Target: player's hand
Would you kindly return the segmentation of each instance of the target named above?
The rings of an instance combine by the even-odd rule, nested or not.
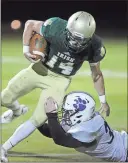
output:
[[[102,113],[105,117],[110,115],[110,108],[107,102],[105,103],[101,103],[101,106],[99,112],[101,115]],[[104,115],[104,114],[105,114],[106,115]]]
[[[41,60],[36,58],[38,57],[37,56],[33,54],[30,53],[30,49],[29,45],[24,45],[23,48],[23,53],[26,58],[31,62],[33,63],[37,63]]]
[[[26,52],[25,54],[24,52],[25,57],[31,62],[33,63],[37,63],[41,60],[34,60],[36,59],[36,55],[31,54],[30,52]]]
[[[46,101],[44,105],[44,106],[46,113],[57,113],[58,105],[57,107],[57,102],[51,97],[49,97]]]

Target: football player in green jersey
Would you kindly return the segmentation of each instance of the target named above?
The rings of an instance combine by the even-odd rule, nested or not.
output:
[[[27,111],[27,107],[23,105],[20,105],[17,99],[22,96],[28,93],[36,88],[41,88],[42,92],[38,103],[34,113],[30,119],[26,122],[17,128],[13,135],[3,144],[2,148],[1,157],[3,161],[7,161],[5,154],[7,151],[34,132],[36,128],[44,124],[47,119],[46,113],[42,107],[49,96],[53,97],[57,101],[58,105],[61,105],[65,92],[69,86],[73,75],[75,75],[85,61],[88,61],[91,69],[94,86],[99,96],[101,104],[101,112],[104,111],[108,117],[109,116],[110,110],[109,106],[106,100],[104,82],[103,75],[100,69],[100,61],[104,58],[106,51],[104,46],[100,38],[95,34],[96,24],[94,19],[92,15],[84,11],[80,11],[73,14],[67,21],[62,19],[58,17],[50,18],[44,22],[42,21],[28,20],[25,25],[23,36],[23,52],[26,57],[31,63],[29,67],[25,69],[20,72],[10,80],[6,88],[2,92],[2,106],[7,107],[9,110],[4,113],[1,117],[2,123],[8,123],[23,114]],[[29,43],[33,32],[39,33],[43,36],[42,43],[43,45],[44,39],[47,43],[46,51],[47,55],[43,59],[38,62],[34,60],[36,55],[31,54],[29,50]]]

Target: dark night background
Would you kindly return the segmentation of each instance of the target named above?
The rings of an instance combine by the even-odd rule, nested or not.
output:
[[[12,20],[17,19],[21,20],[23,24],[22,23],[22,27],[24,27],[24,22],[29,19],[41,20],[45,20],[50,17],[56,17],[54,16],[60,17],[66,19],[68,19],[69,16],[75,12],[82,10],[91,13],[94,17],[96,21],[97,25],[97,31],[102,33],[102,32],[107,35],[114,36],[114,37],[119,36],[126,35],[126,30],[127,24],[126,20],[127,12],[127,1],[122,0],[118,1],[94,1],[90,0],[86,1],[87,0],[79,1],[72,1],[74,0],[69,1],[57,0],[58,1],[52,0],[39,0],[30,0],[24,1],[26,0],[19,1],[21,0],[13,1],[10,0],[6,1],[2,1],[2,34],[6,33],[6,29],[8,26],[8,31],[10,30],[13,32],[10,27],[10,24]],[[23,28],[20,29],[19,32],[23,32]],[[5,25],[6,23],[6,27],[5,29]],[[105,33],[103,32],[106,31]]]

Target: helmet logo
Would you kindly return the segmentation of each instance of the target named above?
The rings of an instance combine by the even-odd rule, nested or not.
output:
[[[82,99],[78,96],[77,95],[78,98],[74,100],[75,103],[73,105],[74,108],[79,111],[84,111],[82,110],[86,109],[86,104],[90,102],[86,99]]]

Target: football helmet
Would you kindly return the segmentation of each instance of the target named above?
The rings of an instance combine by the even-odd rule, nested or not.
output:
[[[68,126],[70,126],[70,127],[82,122],[90,120],[95,114],[95,101],[91,95],[85,92],[72,92],[70,93],[64,97],[64,99],[62,109],[62,124],[64,124]]]
[[[96,24],[94,19],[92,15],[88,13],[83,11],[80,11],[75,13],[70,17],[69,17],[66,28],[66,45],[69,51],[71,52],[78,53],[85,49],[88,45],[89,44],[94,33],[96,28]]]

